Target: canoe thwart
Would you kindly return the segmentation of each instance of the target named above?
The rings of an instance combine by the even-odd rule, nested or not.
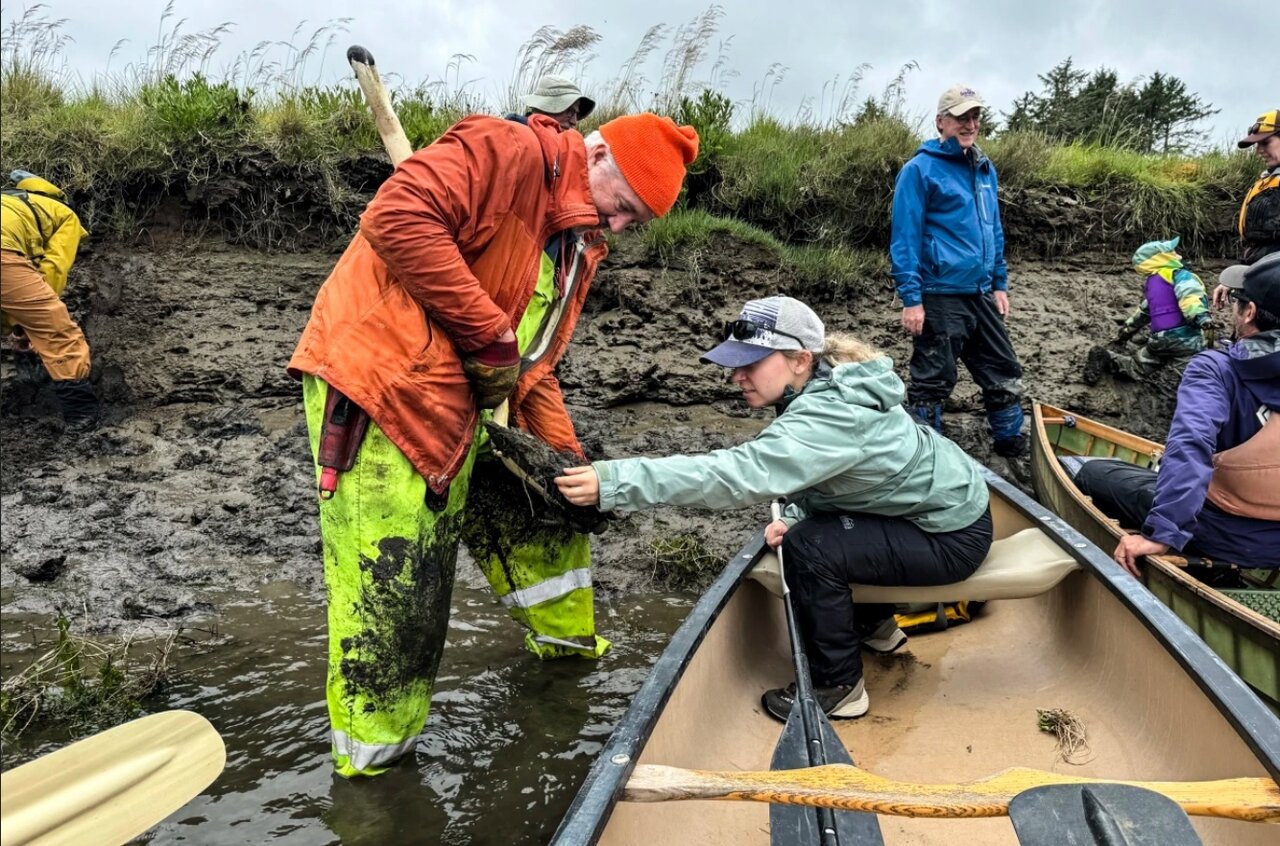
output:
[[[691,799],[714,799],[795,804],[912,817],[959,818],[1007,816],[1012,799],[1027,789],[1052,784],[1124,784],[1151,790],[1175,801],[1187,814],[1259,822],[1280,823],[1280,787],[1268,778],[1250,777],[1209,781],[1171,782],[1139,782],[1093,779],[1024,768],[1011,768],[984,779],[966,783],[936,784],[897,781],[870,773],[855,766],[837,764],[803,769],[749,772],[703,771],[653,765],[637,765],[624,790],[624,801],[651,802]]]

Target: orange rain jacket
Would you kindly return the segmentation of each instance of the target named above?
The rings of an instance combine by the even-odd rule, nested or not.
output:
[[[511,421],[556,449],[582,454],[554,370],[569,342],[598,264],[608,253],[588,186],[586,149],[578,132],[561,132],[553,119],[534,115],[527,124],[483,116],[466,117],[435,142],[404,161],[380,189],[361,217],[361,228],[318,293],[309,320],[287,369],[293,378],[307,372],[326,381],[361,406],[415,466],[435,494],[444,494],[468,453],[479,416],[463,366],[461,357],[494,341],[517,324],[531,298],[538,277],[541,250],[551,235],[571,228],[590,229],[580,277],[547,354],[522,375],[511,398]]]

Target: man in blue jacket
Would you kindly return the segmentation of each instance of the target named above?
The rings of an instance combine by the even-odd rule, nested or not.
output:
[[[1236,340],[1227,351],[1210,350],[1198,353],[1189,360],[1178,390],[1177,403],[1158,473],[1117,460],[1085,460],[1074,480],[1103,512],[1142,532],[1122,538],[1114,553],[1115,560],[1136,575],[1138,557],[1175,550],[1251,567],[1280,567],[1280,390],[1280,254],[1272,254],[1251,267],[1229,267],[1220,278],[1229,291]]]
[[[1003,321],[1009,312],[1007,268],[997,198],[997,176],[993,165],[976,145],[984,102],[972,88],[958,85],[942,93],[935,122],[940,138],[925,141],[898,174],[893,202],[891,253],[892,274],[903,303],[902,326],[914,336],[907,404],[918,418],[940,432],[943,404],[957,381],[957,360],[963,361],[981,390],[996,454],[1011,458],[1023,456],[1022,370]]]

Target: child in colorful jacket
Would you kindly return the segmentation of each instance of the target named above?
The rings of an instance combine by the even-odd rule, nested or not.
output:
[[[1131,355],[1097,345],[1090,351],[1084,373],[1084,381],[1092,386],[1107,372],[1136,381],[1153,373],[1167,363],[1186,359],[1207,347],[1205,333],[1211,326],[1207,294],[1199,277],[1184,266],[1176,249],[1180,239],[1176,237],[1170,240],[1147,242],[1137,249],[1132,258],[1133,267],[1145,280],[1144,297],[1135,311],[1122,324],[1116,340],[1126,342],[1145,326],[1150,326],[1150,338]]]

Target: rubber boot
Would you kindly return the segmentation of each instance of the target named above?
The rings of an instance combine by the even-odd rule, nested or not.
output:
[[[1018,458],[1025,457],[1026,453],[1026,437],[1020,434],[1011,438],[998,439],[993,442],[993,451],[998,455],[1007,458]]]
[[[1095,346],[1089,351],[1085,367],[1082,374],[1083,381],[1090,386],[1097,385],[1103,375],[1111,372],[1112,359],[1110,353],[1105,347]]]
[[[97,427],[99,420],[99,403],[88,378],[74,381],[55,381],[54,386],[62,411],[66,431],[73,434],[88,432]]]
[[[1006,458],[1023,458],[1026,453],[1026,440],[1021,432],[1024,422],[1024,412],[1018,403],[1003,408],[987,412],[988,423],[992,433],[993,449],[996,454]]]
[[[921,423],[932,428],[942,435],[942,421],[943,405],[940,401],[935,403],[920,403],[911,407],[911,412],[917,419]]]
[[[14,351],[15,374],[17,380],[38,386],[50,381],[50,378],[42,360],[36,352],[28,351]]]

